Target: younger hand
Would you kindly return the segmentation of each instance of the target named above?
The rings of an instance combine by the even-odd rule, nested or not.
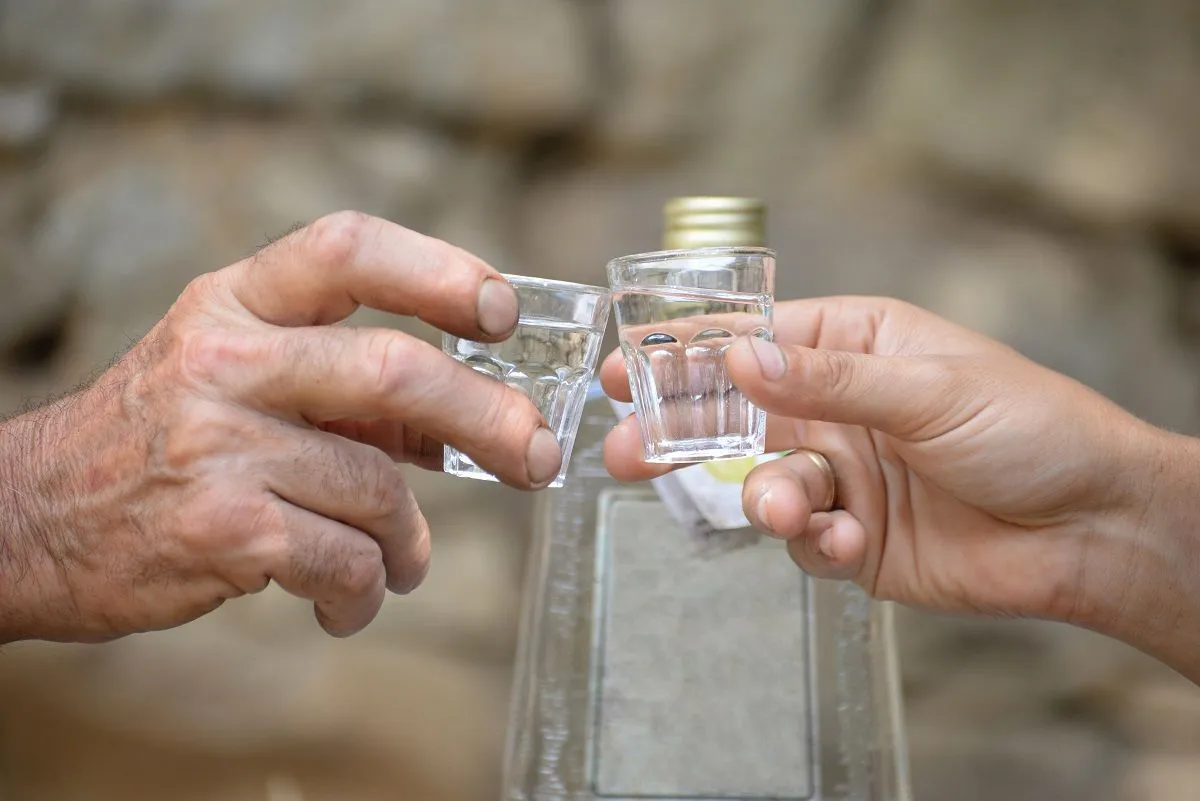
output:
[[[726,363],[733,381],[751,401],[769,412],[768,452],[807,448],[825,455],[836,473],[837,509],[813,509],[827,494],[826,479],[812,458],[800,452],[757,467],[744,484],[743,505],[754,525],[786,541],[795,562],[813,576],[854,580],[875,597],[936,609],[1087,621],[1096,588],[1118,586],[1121,575],[1141,560],[1133,533],[1149,499],[1161,434],[1081,384],[1037,365],[1007,347],[901,302],[864,297],[783,302],[775,309],[775,345],[742,338],[729,349]],[[610,472],[620,480],[648,479],[671,468],[644,463],[635,419],[618,424],[606,442],[605,459]],[[605,388],[612,397],[628,401],[630,392],[620,354],[612,354],[601,369]],[[1092,548],[1103,537],[1105,548]]]

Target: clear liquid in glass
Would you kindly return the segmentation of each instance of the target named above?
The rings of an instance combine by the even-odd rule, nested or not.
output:
[[[733,385],[725,368],[725,353],[736,338],[749,335],[771,340],[772,297],[765,295],[721,291],[659,287],[651,290],[623,289],[614,293],[621,347],[625,358],[648,462],[681,463],[759,455],[765,451],[766,416]]]
[[[541,413],[558,440],[563,456],[559,474],[549,486],[554,489],[563,485],[602,334],[591,328],[560,320],[522,317],[516,330],[507,340],[497,343],[481,343],[444,334],[443,350],[481,374],[503,382],[528,397]],[[444,471],[456,476],[496,481],[496,477],[478,466],[464,453],[447,445],[444,463]]]

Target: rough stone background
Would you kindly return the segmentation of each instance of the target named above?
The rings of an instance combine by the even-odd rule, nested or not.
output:
[[[1200,431],[1200,3],[1184,0],[504,0],[0,0],[0,407],[73,386],[150,326],[189,278],[232,261],[294,224],[343,207],[361,208],[472,249],[505,270],[599,282],[608,257],[655,247],[661,201],[677,193],[748,193],[770,201],[772,242],[781,252],[781,296],[842,292],[900,295],[1001,338],[1163,425]],[[436,537],[430,582],[413,597],[391,600],[378,624],[346,644],[323,639],[303,604],[271,591],[177,631],[88,648],[17,645],[0,657],[0,797],[22,801],[140,799],[481,801],[495,796],[529,498],[500,487],[413,474]],[[1130,649],[1088,634],[1042,624],[966,622],[905,613],[901,636],[918,799],[1192,800],[1200,793],[1200,692]],[[375,314],[369,320],[434,333]]]

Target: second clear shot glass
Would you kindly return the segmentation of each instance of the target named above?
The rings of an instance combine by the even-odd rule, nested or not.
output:
[[[538,409],[557,438],[562,455],[561,469],[549,488],[563,486],[589,386],[596,364],[611,305],[611,292],[605,288],[524,276],[504,275],[518,296],[519,318],[516,330],[507,340],[497,343],[482,343],[443,334],[443,351],[483,374],[500,381],[526,395]],[[447,445],[444,452],[444,472],[461,477],[495,481],[496,477],[476,465],[467,455]]]
[[[750,404],[728,378],[724,361],[726,349],[741,335],[772,339],[775,252],[765,248],[731,247],[641,254],[614,259],[608,266],[621,348],[628,372],[647,462],[684,463],[759,455],[765,451],[766,413]]]

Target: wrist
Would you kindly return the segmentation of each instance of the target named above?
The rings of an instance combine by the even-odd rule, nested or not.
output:
[[[1200,519],[1200,441],[1138,423],[1121,454],[1113,496],[1118,500],[1097,515],[1080,573],[1082,577],[1081,603],[1072,622],[1120,639],[1156,657],[1194,681],[1200,682],[1200,537],[1195,536]]]
[[[37,581],[34,575],[35,561],[33,544],[38,538],[38,500],[29,477],[29,470],[35,460],[35,429],[28,415],[0,423],[0,574],[3,578],[0,588],[0,644],[26,638],[29,630],[29,586]]]
[[[62,595],[60,575],[50,547],[50,540],[56,526],[50,513],[51,508],[66,506],[53,496],[51,481],[46,480],[48,464],[45,443],[57,440],[45,430],[54,424],[55,418],[48,410],[40,410],[0,423],[0,644],[47,635],[41,623],[47,612],[54,612]]]

